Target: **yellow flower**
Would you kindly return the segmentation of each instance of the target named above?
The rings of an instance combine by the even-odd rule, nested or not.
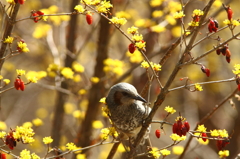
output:
[[[75,110],[73,113],[73,117],[76,118],[81,118],[82,116],[82,112],[79,110]]]
[[[173,152],[173,154],[180,155],[181,155],[184,150],[183,146],[173,146],[172,150]]]
[[[4,81],[5,85],[7,85],[11,82],[10,81],[9,79],[3,79],[3,83]]]
[[[96,6],[96,10],[100,13],[107,13],[110,9],[111,8],[114,6],[109,2],[111,1],[108,1],[104,0],[103,2],[102,0],[100,4]]]
[[[196,131],[201,132],[206,132],[206,128],[207,129],[204,125],[198,125],[198,127]]]
[[[66,146],[66,148],[70,151],[76,150],[77,148],[77,147],[74,143],[70,142],[72,143],[67,143]]]
[[[172,15],[166,15],[165,18],[167,22],[171,25],[175,25],[177,21],[176,20]]]
[[[174,13],[173,17],[176,19],[180,19],[184,17],[185,17],[185,15],[183,11],[178,12]]]
[[[65,78],[69,79],[73,79],[74,72],[73,72],[71,68],[67,67],[65,67],[61,70],[61,73]]]
[[[199,22],[190,21],[192,22],[188,23],[189,26],[193,26],[194,27],[199,26]]]
[[[24,122],[22,126],[26,128],[31,128],[33,126],[31,122],[25,122],[25,124]]]
[[[34,32],[32,34],[33,37],[37,39],[43,38],[47,36],[49,30],[51,29],[51,25],[42,23],[38,23],[35,28]],[[46,16],[43,16],[43,18],[46,18]]]
[[[174,133],[169,136],[171,137],[173,141],[178,141],[176,142],[181,141],[182,141],[186,139],[186,136],[180,136]]]
[[[231,21],[227,19],[226,19],[222,22],[226,25],[230,25],[231,23]]]
[[[137,48],[142,49],[146,47],[146,42],[138,41],[140,42],[136,42],[135,45]]]
[[[165,31],[166,29],[166,28],[160,25],[155,25],[151,27],[150,28],[152,32],[160,33]]]
[[[240,75],[240,64],[235,64],[234,66],[235,70],[232,70],[234,74],[238,75],[239,73]]]
[[[221,150],[223,151],[219,151],[219,153],[218,153],[220,158],[225,158],[229,156],[229,150]]]
[[[25,127],[21,126],[19,127],[17,126],[15,130],[15,132],[13,132],[13,136],[15,139],[19,139],[20,140],[24,142],[22,143],[30,143],[34,142],[33,135],[36,133],[34,133],[32,128],[30,127]]]
[[[127,20],[124,18],[113,17],[110,19],[111,23],[118,25],[122,25],[126,24]]]
[[[103,106],[102,108],[103,116],[105,117],[109,117],[107,116],[111,113],[110,112],[107,106]]]
[[[237,26],[239,26],[240,24],[240,22],[237,20],[232,20],[232,25]]]
[[[129,61],[132,63],[139,63],[144,60],[144,59],[140,51],[139,50],[135,50],[134,54],[133,54],[128,51],[126,54],[129,58]]]
[[[96,120],[92,122],[92,127],[96,129],[100,129],[103,128],[103,124],[100,120]]]
[[[228,136],[228,132],[224,129],[222,130],[218,130],[219,136],[225,138],[223,137],[227,138]]]
[[[163,11],[161,10],[155,10],[154,12],[153,10],[152,16],[153,18],[157,18],[163,16]]]
[[[194,17],[195,16],[201,16],[205,13],[203,11],[199,9],[195,9],[193,12],[192,16]]]
[[[151,0],[150,2],[150,6],[153,7],[157,7],[161,5],[163,1],[161,0]]]
[[[128,34],[133,34],[133,35],[137,33],[138,33],[138,27],[133,26],[127,29]]]
[[[15,4],[15,1],[13,0],[7,0],[5,1],[11,4]]]
[[[74,8],[77,12],[82,13],[85,11],[85,10],[82,5],[76,5]]]
[[[104,98],[101,98],[99,102],[105,104],[106,104],[106,97],[102,97]]]
[[[160,157],[161,155],[157,148],[153,147],[151,151],[149,151],[149,155],[150,154],[156,159]]]
[[[110,136],[111,135],[116,138],[117,136],[118,138],[118,133],[115,128],[116,127],[111,127],[107,128],[109,129]]]
[[[194,84],[196,85],[194,85],[196,90],[199,91],[203,91],[203,90],[202,86],[197,83]]]
[[[7,133],[3,131],[1,131],[0,134],[0,139],[5,138],[5,136]]]
[[[153,63],[153,66],[152,66],[155,71],[161,71],[161,65],[159,64]]]
[[[86,89],[80,89],[78,92],[78,94],[83,95],[87,93]]]
[[[32,83],[37,83],[38,79],[35,77],[28,77],[28,81]]]
[[[20,159],[31,159],[30,151],[25,149],[21,151],[20,154]]]
[[[17,75],[20,76],[25,75],[25,70],[19,69],[21,70],[17,69],[16,68]]]
[[[142,67],[146,69],[148,69],[150,67],[147,61],[143,61],[141,64],[141,68]]]
[[[0,130],[6,130],[7,128],[7,126],[5,122],[1,121],[0,122]]]
[[[110,130],[107,128],[103,128],[105,129],[101,129],[101,137],[104,141],[105,140],[109,137]]]
[[[160,150],[160,153],[164,156],[170,155],[171,153],[172,152],[166,149],[162,149],[164,150]]]
[[[35,126],[39,126],[43,125],[43,121],[41,119],[37,118],[35,119],[33,119],[32,122]]]
[[[73,62],[72,66],[73,70],[77,72],[82,73],[84,72],[84,67],[80,64],[75,61],[76,62]]]
[[[214,129],[215,130],[210,130],[211,134],[211,136],[213,136],[218,137],[219,135],[218,130]]]
[[[177,111],[172,107],[168,106],[167,107],[166,106],[164,110],[171,114],[173,114]]]
[[[12,44],[12,43],[14,39],[13,37],[9,37],[9,36],[6,38],[5,39],[3,42],[3,43],[7,43]]]
[[[139,41],[143,40],[143,38],[142,34],[135,34],[132,36],[132,40],[135,41]]]
[[[31,154],[31,159],[40,159],[40,157],[34,153]]]
[[[97,83],[101,80],[97,77],[91,77],[91,82],[96,83]]]
[[[17,43],[19,49],[17,50],[20,52],[29,52],[29,50],[26,43],[21,41]]]
[[[132,16],[128,13],[124,11],[118,11],[120,12],[116,12],[116,17],[128,19],[132,18],[130,17]]]
[[[53,138],[52,140],[51,136],[47,137],[44,137],[43,140],[44,144],[49,144],[53,142]]]

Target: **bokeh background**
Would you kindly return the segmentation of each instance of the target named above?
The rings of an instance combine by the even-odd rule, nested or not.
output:
[[[9,88],[17,77],[16,69],[23,69],[27,71],[45,71],[48,75],[36,83],[27,85],[25,91],[18,91],[13,89],[1,94],[0,130],[8,131],[27,122],[32,122],[32,120],[38,118],[44,122],[42,126],[33,126],[35,133],[35,142],[30,145],[18,144],[12,152],[17,155],[25,148],[43,157],[46,153],[47,148],[42,141],[42,137],[51,136],[54,140],[52,146],[56,146],[64,151],[66,143],[73,142],[82,147],[101,142],[100,132],[102,128],[111,126],[107,117],[102,115],[100,99],[106,96],[108,89],[115,83],[123,81],[132,83],[140,93],[148,79],[145,69],[139,65],[143,60],[142,55],[136,51],[133,55],[128,52],[129,41],[105,19],[94,13],[92,26],[86,23],[85,15],[63,16],[50,16],[47,21],[40,21],[36,23],[30,19],[17,22],[11,35],[24,39],[30,49],[30,53],[24,53],[6,60],[1,71],[3,77],[11,80]],[[166,51],[181,35],[181,22],[173,18],[174,12],[182,10],[180,1],[142,0],[112,0],[113,7],[112,14],[124,17],[129,21],[121,28],[124,32],[133,25],[139,27],[139,32],[143,35],[147,45],[146,54],[152,62],[158,63]],[[186,88],[170,92],[153,119],[162,121],[166,114],[164,107],[169,105],[173,107],[185,117],[193,129],[197,122],[217,105],[237,87],[235,81],[205,85],[202,92],[189,92]],[[239,63],[239,40],[234,40],[229,43],[229,48],[232,54],[231,62],[227,63],[224,56],[219,56],[213,52],[199,61],[212,71],[210,77],[206,77],[198,65],[190,65],[183,68],[174,81],[170,88],[181,86],[186,82],[178,80],[183,77],[189,77],[192,83],[221,80],[235,77],[232,72],[234,64]],[[214,113],[210,119],[204,123],[208,131],[215,129],[226,129],[231,136],[230,144],[225,148],[231,152],[229,158],[235,158],[240,151],[240,130],[239,101],[233,97],[234,106],[227,102],[218,110]],[[42,10],[50,14],[63,13],[71,13],[75,5],[79,4],[79,0],[27,0],[19,9],[17,19],[28,18],[33,10]],[[186,159],[194,158],[203,159],[209,158],[213,159],[218,158],[218,152],[215,141],[211,141],[206,145],[199,143],[197,139],[194,139],[184,157]],[[224,1],[216,0],[208,16],[218,20],[220,28],[224,27],[223,21],[227,18],[226,11],[222,8],[222,3],[230,5],[234,12],[233,19],[240,19],[239,0]],[[218,44],[216,40],[219,36],[223,41],[229,39],[232,35],[229,29],[225,29],[203,41],[193,48],[191,53],[193,57],[198,57]],[[178,47],[172,51],[171,56],[162,67],[159,77],[164,86],[180,56],[182,49]],[[170,126],[165,125],[160,140],[153,135],[159,124],[153,124],[150,136],[154,147],[160,148],[172,143],[170,136],[172,131]],[[84,67],[84,71],[74,74],[74,78],[67,79],[50,71],[54,63],[60,67],[72,67],[72,63],[77,63]],[[204,0],[192,0],[185,7],[185,13],[184,24],[186,28],[191,20],[193,9],[203,9],[208,1]],[[112,144],[95,147],[83,153],[86,158],[106,158]],[[155,79],[151,87],[150,102],[153,103],[159,93],[159,88]],[[200,31],[196,41],[206,36],[208,32],[206,24]],[[168,121],[173,123],[179,113],[169,116]],[[3,10],[1,8],[1,28],[5,26]],[[179,158],[178,154],[174,153],[170,147],[172,152],[169,158]],[[122,149],[119,149],[115,157],[121,158]],[[71,153],[64,158],[76,158]],[[184,148],[186,140],[178,144]],[[240,30],[238,26],[233,32],[237,34]],[[1,0],[2,4],[7,4],[6,0]],[[22,77],[23,81],[27,81],[26,77]],[[4,29],[1,29],[2,38]],[[12,158],[9,154],[6,158]]]

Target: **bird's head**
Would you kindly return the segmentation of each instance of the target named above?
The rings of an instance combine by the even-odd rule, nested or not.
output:
[[[147,103],[147,101],[139,95],[136,89],[133,85],[126,83],[119,83],[113,86],[112,86],[106,99],[107,105],[110,107],[116,105],[129,105],[133,103],[136,100],[143,101],[141,102]]]

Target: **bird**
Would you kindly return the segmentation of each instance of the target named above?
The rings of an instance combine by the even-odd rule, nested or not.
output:
[[[126,83],[122,82],[122,83],[115,84],[115,85],[111,87],[108,94],[106,98],[106,103],[108,107],[110,113],[109,116],[113,124],[117,131],[125,135],[124,139],[125,138],[131,139],[135,139],[140,131],[142,127],[142,125],[149,114],[151,110],[151,108],[146,105],[147,101],[142,97],[139,94],[134,86],[128,83]],[[148,138],[149,136],[148,137],[150,130],[150,125],[148,130],[145,134],[144,138]]]

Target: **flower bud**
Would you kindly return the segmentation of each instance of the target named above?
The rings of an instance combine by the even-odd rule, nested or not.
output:
[[[204,137],[208,137],[206,133],[201,133],[201,136]],[[207,140],[207,138],[202,138],[202,139],[205,143]]]

